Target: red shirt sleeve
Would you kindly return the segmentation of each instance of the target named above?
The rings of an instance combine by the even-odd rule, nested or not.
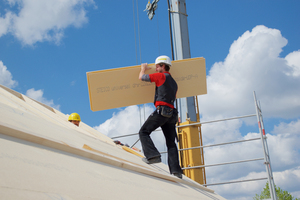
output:
[[[158,87],[162,85],[163,85],[164,81],[165,83],[166,77],[164,73],[152,73],[154,74],[149,74],[149,75],[151,82],[155,82],[156,86]]]

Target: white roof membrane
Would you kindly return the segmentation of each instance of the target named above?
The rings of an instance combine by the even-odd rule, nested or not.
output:
[[[141,161],[141,157],[125,151],[119,146],[114,144],[113,140],[81,122],[79,128],[66,120],[68,116],[50,107],[29,98],[22,94],[0,85],[0,199],[37,199],[41,200],[60,199],[68,200],[95,199],[200,199],[220,199],[224,199],[212,190],[203,186],[184,176],[182,180],[169,174],[167,166],[163,163],[148,165]]]

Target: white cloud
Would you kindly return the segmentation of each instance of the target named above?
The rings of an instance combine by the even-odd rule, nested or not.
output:
[[[300,147],[299,145],[300,139],[299,135],[300,131],[299,120],[286,124],[282,124],[274,128],[273,132],[277,132],[276,135],[267,134],[267,139],[275,183],[279,187],[296,195],[300,193],[299,188],[300,184],[299,180],[300,172]],[[267,177],[264,160],[251,162],[210,167],[206,168],[207,183],[216,183],[228,181],[243,180],[261,178]],[[263,151],[260,139],[255,141],[247,142],[228,145],[205,149],[205,164],[213,164],[250,159],[263,158]],[[249,182],[235,184],[231,184],[215,186],[210,186],[220,194],[230,199],[252,199],[255,194],[259,194],[264,187],[267,180],[263,180],[259,181]],[[243,139],[258,138],[261,136],[257,133],[249,133],[243,137]],[[281,132],[285,127],[287,127],[288,132]],[[291,134],[289,130],[292,130],[295,134]],[[299,195],[294,197],[299,197]]]
[[[270,29],[264,26],[257,26],[251,32],[247,31],[232,44],[229,53],[224,62],[215,63],[212,67],[207,78],[208,94],[199,97],[201,108],[201,112],[203,117],[202,121],[217,119],[239,115],[255,114],[253,95],[253,91],[256,91],[257,97],[261,104],[264,117],[276,117],[294,119],[299,117],[300,113],[300,76],[298,75],[300,63],[299,56],[299,51],[292,52],[284,58],[279,57],[283,47],[287,44],[287,40],[283,38],[279,31],[275,29]],[[272,133],[276,135],[267,134],[269,148],[274,175],[275,176],[286,170],[288,172],[300,166],[300,147],[298,147],[300,142],[300,123],[298,118],[290,123],[282,123],[274,127]],[[205,149],[205,156],[206,164],[211,164],[263,157],[263,151],[260,141],[253,141],[251,142],[235,144]],[[261,175],[266,178],[265,168],[261,161],[257,161],[241,164],[207,168],[207,173],[208,183],[218,182],[222,182],[226,180],[235,180],[261,177]],[[202,125],[203,140],[210,143],[219,143],[223,141],[232,141],[241,139],[242,134],[239,131],[242,124],[241,120]],[[266,181],[260,181],[237,184],[214,186],[215,190],[231,199],[250,199],[264,187]],[[299,193],[299,183],[292,179],[288,178],[291,183],[296,185],[297,189],[288,185],[285,189],[295,194]],[[258,133],[248,133],[243,139],[260,137]],[[279,181],[274,183],[280,187],[285,186],[280,179]],[[252,123],[257,121],[253,118]]]
[[[154,110],[154,106],[149,105],[148,103],[143,106],[129,106],[117,113],[114,113],[112,117],[103,123],[98,126],[94,127],[98,131],[110,137],[114,137],[119,136],[131,134],[138,133],[141,126],[148,117]],[[165,140],[163,135],[161,131],[156,131],[151,134],[151,138],[152,138],[159,151],[166,151],[165,144]],[[118,140],[124,144],[133,145],[139,138],[138,134],[133,136],[124,137],[113,139]],[[135,146],[141,149],[141,145],[139,141]],[[165,159],[165,155],[163,155],[161,159]]]
[[[55,105],[53,101],[54,100],[49,100],[44,97],[43,96],[43,91],[41,90],[36,90],[33,88],[30,89],[26,91],[26,96],[27,96],[46,105],[47,105],[56,109],[59,110],[60,106],[61,105]]]
[[[279,172],[275,172],[274,175],[275,184],[279,187],[284,190],[290,191],[294,193],[298,193],[299,194],[295,197],[300,197],[299,184],[300,186],[300,166],[297,167],[289,169]]]
[[[5,15],[5,17],[3,18],[0,17],[0,38],[3,34],[4,35],[8,32],[9,28],[12,23],[12,18],[13,16],[11,12],[7,12]]]
[[[64,34],[64,29],[65,29],[71,26],[78,28],[87,22],[86,12],[85,7],[89,5],[94,5],[94,0],[50,0],[52,1],[44,0],[7,0],[9,6],[12,8],[17,6],[19,9],[9,10],[7,9],[5,16],[0,19],[0,37],[5,34],[10,33],[20,40],[25,45],[32,45],[37,42],[50,41],[59,44]]]
[[[252,200],[255,195],[256,194],[260,194],[261,190],[264,188],[267,181],[267,179],[264,180],[252,182],[247,182],[231,184],[220,185],[216,186],[212,186],[211,188],[218,192],[221,195],[225,196],[229,199],[236,200],[244,199],[245,200]],[[266,172],[252,172],[244,176],[237,179],[233,179],[232,181],[248,180],[253,179],[257,179],[259,178],[266,177]]]
[[[12,79],[12,74],[8,71],[6,66],[4,65],[2,61],[0,61],[0,84],[5,86],[9,88],[12,88],[18,85],[18,82]],[[60,106],[61,105],[55,105],[53,102],[53,100],[48,100],[44,97],[43,96],[43,91],[41,90],[36,90],[33,88],[30,89],[26,91],[26,96],[27,96],[40,102],[56,109],[59,110]]]
[[[267,132],[267,138],[275,181],[275,184],[281,188],[290,192],[298,198],[300,193],[299,188],[300,144],[300,77],[297,73],[299,68],[299,51],[292,52],[284,58],[279,57],[283,47],[287,44],[287,40],[282,36],[279,30],[268,28],[264,26],[256,26],[251,32],[247,31],[233,43],[225,60],[214,64],[211,69],[207,78],[208,94],[199,97],[200,111],[202,115],[201,122],[217,119],[242,115],[255,114],[253,91],[256,91],[257,97],[261,104],[264,118],[274,117],[291,119],[289,122],[276,124],[271,120],[268,127],[274,127],[273,131]],[[261,140],[205,148],[205,164],[210,164],[260,158],[264,158]],[[267,177],[264,160],[211,167],[206,167],[207,183],[213,183]],[[205,145],[260,137],[259,133],[255,132],[244,134],[240,132],[244,120],[240,119],[202,125],[202,136]],[[137,107],[132,106],[121,111],[99,126],[99,131],[112,136],[133,133],[138,131],[139,117]],[[211,186],[216,192],[228,199],[239,199],[250,200],[263,189],[267,180],[215,186]],[[163,149],[164,141],[162,142],[156,141],[155,143],[159,149]],[[258,123],[255,116],[248,123]]]
[[[251,114],[255,113],[253,97],[253,91],[256,91],[257,96],[261,103],[262,109],[265,117],[271,117],[294,118],[299,116],[300,112],[300,76],[295,76],[291,77],[288,73],[297,74],[296,66],[300,66],[299,57],[299,52],[293,52],[285,58],[280,58],[279,54],[287,43],[287,41],[281,34],[279,30],[268,28],[264,26],[256,26],[251,32],[247,31],[232,44],[228,55],[223,62],[219,62],[214,64],[209,72],[207,79],[208,94],[199,97],[200,105],[206,105],[201,107],[201,112],[204,118],[217,115],[230,116]]]
[[[271,133],[278,134],[283,134],[281,133],[290,134],[296,134],[300,135],[300,121],[299,119],[296,121],[294,121],[288,124],[283,122],[281,123],[277,126],[275,126],[274,131]]]
[[[203,141],[205,144],[213,143],[217,143],[233,141],[238,138],[241,138],[241,134],[238,129],[242,126],[242,121],[240,120],[232,120],[228,121],[224,121],[216,123],[203,124],[201,129],[203,133],[210,133],[208,134],[204,134],[202,135]],[[217,117],[218,119],[222,119],[221,117]]]
[[[8,69],[7,71],[7,67],[2,63],[4,62],[0,61],[0,84],[5,86],[9,88],[12,88],[18,85],[17,81],[16,81],[12,79],[12,75]]]
[[[114,113],[112,117],[104,122],[104,123],[98,126],[94,127],[95,129],[104,134],[105,134],[110,137],[114,137],[118,136],[131,134],[136,133],[138,133],[142,123],[144,122],[144,115],[148,116],[151,112],[151,110],[152,110],[150,106],[145,106],[145,110],[137,106],[129,106],[117,113],[116,114]],[[123,143],[127,143],[130,145],[134,143],[138,138],[138,136],[129,136],[131,137],[115,139],[119,140]],[[142,117],[142,120],[140,120],[140,117]]]
[[[289,73],[287,74],[295,77],[299,77],[300,75],[300,50],[297,51],[295,51],[289,54],[285,57],[286,60],[288,65],[292,68],[292,71]]]

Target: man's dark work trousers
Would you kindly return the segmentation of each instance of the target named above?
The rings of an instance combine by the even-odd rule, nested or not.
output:
[[[178,150],[175,142],[176,134],[175,125],[177,121],[177,112],[174,112],[172,117],[168,118],[160,115],[158,110],[155,110],[148,118],[145,122],[141,128],[139,132],[140,141],[141,141],[144,154],[147,159],[149,159],[161,156],[150,137],[151,132],[158,128],[159,127],[161,127],[164,134],[166,140],[166,144],[168,152],[168,163],[169,169],[171,174],[176,173],[182,173],[182,169],[180,168],[178,154]]]

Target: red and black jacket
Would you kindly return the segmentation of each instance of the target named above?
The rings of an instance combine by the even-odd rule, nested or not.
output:
[[[174,108],[174,102],[176,98],[176,95],[178,88],[176,81],[174,80],[169,72],[166,72],[162,73],[155,73],[147,75],[142,78],[143,81],[146,81],[155,82],[156,86],[155,92],[154,103],[155,106],[163,105],[168,106],[172,108]]]

